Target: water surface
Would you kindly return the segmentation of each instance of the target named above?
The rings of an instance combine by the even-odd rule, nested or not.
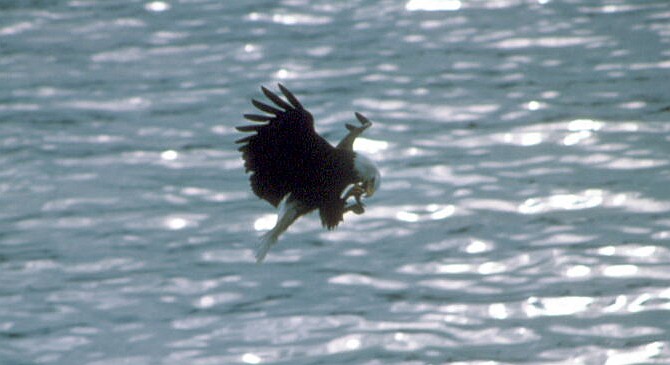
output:
[[[518,364],[609,364],[666,363],[670,361],[670,180],[669,157],[670,5],[665,1],[510,0],[312,1],[72,1],[0,4],[0,362],[4,364]],[[316,214],[301,219],[285,234],[262,266],[253,262],[255,240],[274,218],[271,206],[252,195],[234,141],[251,97],[260,97],[259,85],[275,88],[276,81],[287,85],[315,115],[318,131],[334,143],[345,135],[344,123],[353,121],[353,110],[366,114],[375,124],[355,147],[378,162],[385,180],[362,216],[349,216],[335,232],[323,231]]]

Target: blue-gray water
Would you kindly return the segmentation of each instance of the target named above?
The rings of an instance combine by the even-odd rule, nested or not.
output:
[[[70,0],[0,2],[0,364],[196,364],[629,364],[670,363],[670,3],[665,0],[471,0],[245,1],[185,0],[164,2]],[[262,266],[253,262],[255,240],[272,222],[273,207],[252,195],[234,141],[240,135],[234,131],[262,84],[276,90],[276,81],[286,84],[316,116],[318,131],[335,143],[357,109],[376,123],[355,146],[378,162],[385,180],[363,216],[348,216],[335,232],[324,231],[316,214],[301,219],[285,234]]]

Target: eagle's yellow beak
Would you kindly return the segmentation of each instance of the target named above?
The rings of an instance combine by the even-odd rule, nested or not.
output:
[[[373,182],[366,181],[363,185],[364,190],[366,198],[367,197],[372,197],[376,190],[376,184]]]

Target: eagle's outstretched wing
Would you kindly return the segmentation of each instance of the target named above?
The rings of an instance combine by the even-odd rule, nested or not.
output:
[[[304,192],[306,186],[313,186],[315,181],[323,178],[324,161],[328,161],[335,148],[323,138],[316,133],[312,116],[289,90],[279,83],[279,88],[287,100],[284,100],[266,88],[261,88],[266,97],[273,102],[275,107],[253,99],[252,104],[267,115],[255,114],[244,114],[245,119],[258,123],[235,127],[242,132],[256,132],[235,142],[243,145],[238,149],[242,152],[246,170],[252,172],[250,179],[252,188],[255,194],[277,207],[284,196],[291,192],[296,199]],[[302,201],[310,201],[309,196]]]
[[[341,149],[345,149],[353,152],[353,146],[355,139],[359,136],[368,128],[373,124],[368,119],[359,112],[355,112],[355,116],[359,121],[362,127],[356,127],[353,125],[347,123],[345,126],[349,132],[339,143],[335,148]]]

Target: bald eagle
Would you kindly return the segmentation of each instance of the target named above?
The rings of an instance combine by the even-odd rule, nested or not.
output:
[[[365,130],[371,126],[371,122],[359,113],[354,113],[362,126],[345,125],[349,132],[337,146],[333,146],[315,131],[313,117],[287,88],[278,83],[279,88],[286,100],[262,86],[263,93],[275,106],[252,99],[252,104],[265,114],[244,114],[245,119],[258,123],[236,127],[237,131],[254,133],[236,141],[240,146],[246,172],[251,172],[250,181],[253,193],[278,208],[278,218],[275,226],[261,237],[255,257],[260,263],[282,233],[301,216],[318,209],[323,227],[332,230],[343,220],[343,216],[348,210],[361,215],[365,210],[360,196],[369,197],[379,188],[381,180],[379,170],[371,160],[353,150],[353,141]]]

